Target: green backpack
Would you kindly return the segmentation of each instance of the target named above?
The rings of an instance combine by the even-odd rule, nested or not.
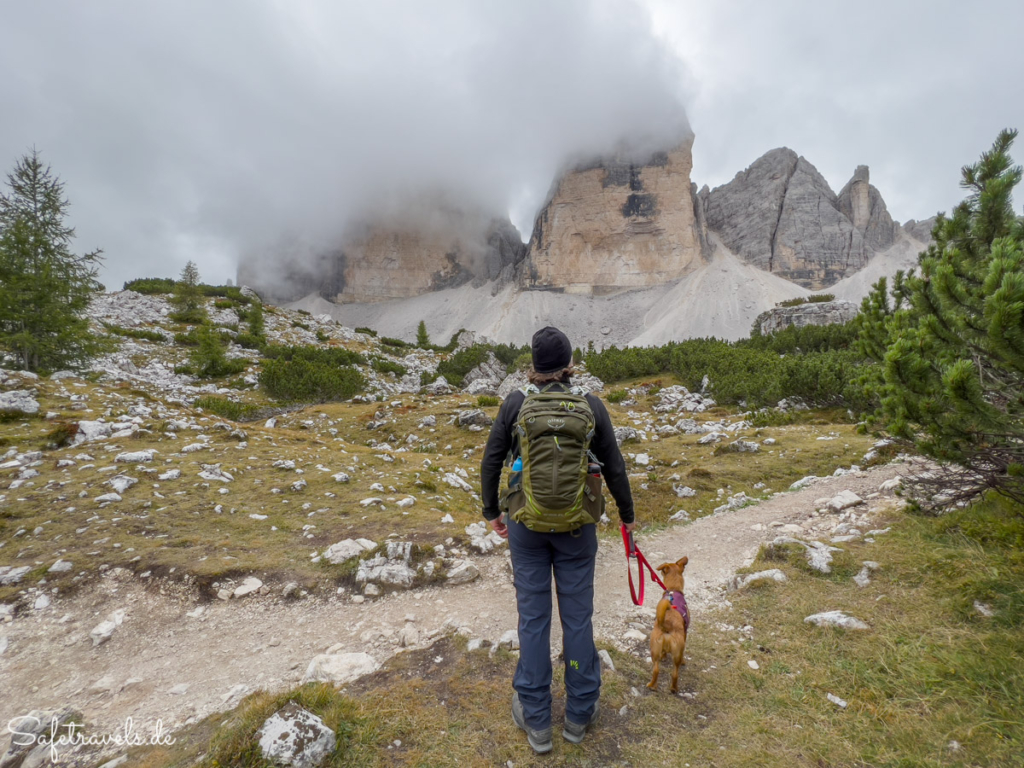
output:
[[[528,394],[520,410],[516,428],[523,466],[521,499],[512,500],[510,511],[514,519],[534,531],[558,533],[572,531],[600,517],[600,511],[594,514],[594,493],[588,482],[588,452],[595,430],[595,417],[586,397],[563,391],[549,391],[550,385],[539,392]],[[604,502],[601,498],[598,479],[597,502]]]

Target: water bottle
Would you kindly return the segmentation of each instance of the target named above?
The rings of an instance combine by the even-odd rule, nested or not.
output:
[[[523,465],[521,457],[516,457],[516,458],[511,467],[511,473],[509,477],[509,488],[512,489],[516,488],[521,484],[522,470]]]

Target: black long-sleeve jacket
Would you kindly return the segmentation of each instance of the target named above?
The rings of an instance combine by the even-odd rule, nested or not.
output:
[[[481,478],[483,501],[483,517],[488,520],[495,520],[500,514],[498,503],[501,472],[504,461],[514,442],[515,427],[525,396],[521,391],[515,391],[505,399],[492,426],[481,463]],[[595,432],[591,445],[591,450],[603,466],[602,471],[609,490],[616,503],[622,523],[632,523],[635,517],[632,496],[624,461],[616,441],[610,417],[604,403],[595,395],[587,394],[586,398],[595,416]]]

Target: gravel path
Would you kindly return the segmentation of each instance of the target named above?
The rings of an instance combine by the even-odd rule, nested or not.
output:
[[[145,590],[132,576],[109,575],[88,593],[1,626],[0,637],[6,636],[10,645],[0,656],[0,724],[31,709],[73,704],[103,733],[121,728],[129,715],[144,729],[159,717],[168,728],[234,705],[243,694],[261,687],[276,688],[297,684],[312,656],[336,645],[343,651],[365,650],[381,660],[394,653],[398,632],[409,622],[424,643],[453,625],[472,636],[495,640],[517,623],[507,557],[500,555],[476,559],[482,577],[468,585],[422,589],[356,605],[345,595],[335,599],[288,601],[275,597],[253,597],[227,603],[214,600],[197,619],[185,615],[198,606],[180,596]],[[750,563],[760,544],[777,536],[782,525],[799,525],[810,537],[823,536],[836,524],[834,516],[815,516],[816,501],[848,488],[869,501],[858,511],[879,510],[891,503],[892,496],[878,493],[880,483],[906,470],[898,464],[820,481],[800,491],[780,495],[756,505],[679,525],[639,542],[653,565],[687,555],[686,592],[694,615],[725,603],[724,585],[736,570]],[[649,632],[658,590],[644,607],[633,606],[629,598],[622,545],[617,536],[602,543],[598,555],[595,630],[604,639],[620,644],[629,628]],[[88,632],[113,610],[124,608],[128,615],[110,641],[94,649]]]

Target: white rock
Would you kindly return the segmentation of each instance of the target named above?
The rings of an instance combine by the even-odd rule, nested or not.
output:
[[[400,647],[408,648],[413,647],[419,644],[420,638],[419,631],[414,624],[408,623],[398,632],[398,643]]]
[[[450,472],[444,474],[443,478],[444,482],[453,487],[468,492],[472,492],[472,487],[464,480],[456,474]]]
[[[309,664],[301,682],[304,683],[318,681],[330,682],[339,685],[344,684],[376,671],[380,665],[368,654],[360,652],[358,653],[322,654],[314,657]]]
[[[128,463],[135,464],[151,462],[157,450],[153,449],[147,450],[121,453],[114,457],[115,463]]]
[[[860,572],[852,578],[858,587],[864,588],[870,584],[870,575],[873,571],[877,570],[881,567],[877,562],[871,561],[864,561],[862,564],[863,566]]]
[[[649,455],[644,453],[635,455],[635,462],[640,466],[648,466],[651,460]]]
[[[457,585],[467,583],[472,581],[479,577],[480,573],[476,566],[468,560],[464,560],[457,563],[448,571],[446,583],[453,585]]]
[[[4,586],[8,586],[16,584],[20,582],[24,576],[30,572],[32,568],[31,566],[21,566],[17,567],[7,566],[0,566],[0,585]]]
[[[498,648],[504,648],[510,650],[515,650],[519,649],[519,640],[517,630],[508,630],[500,637],[498,644]]]
[[[697,491],[689,486],[678,485],[674,485],[673,489],[678,498],[691,498],[697,496]]]
[[[138,482],[138,479],[123,475],[118,475],[111,478],[106,484],[111,486],[115,493],[119,494],[123,493]]]
[[[902,485],[902,478],[898,477],[894,477],[882,482],[879,487],[879,491],[884,492],[893,492],[899,489]]]
[[[371,505],[381,504],[383,500],[377,497],[373,497],[364,499],[359,502],[362,507],[367,507]]]
[[[819,480],[818,476],[807,476],[795,482],[790,486],[789,490],[794,491],[802,489]]]
[[[122,500],[122,498],[119,494],[115,493],[109,493],[107,494],[103,494],[99,496],[95,499],[98,503],[113,502],[117,502]]]
[[[837,494],[830,500],[826,506],[831,512],[838,513],[844,511],[849,508],[863,504],[865,502],[858,495],[848,490],[843,490]]]
[[[847,708],[848,702],[838,697],[831,693],[827,693],[827,698],[830,702],[843,709]]]
[[[748,660],[747,664],[750,669],[755,670],[759,670],[759,665],[757,661],[755,660]]]
[[[34,414],[39,412],[40,406],[29,391],[21,390],[14,390],[12,391],[0,392],[0,410],[5,411],[15,411],[27,414]]]
[[[987,618],[992,618],[995,614],[995,612],[990,605],[974,600],[973,606],[977,613]]]
[[[409,508],[415,504],[415,497],[409,496],[400,500],[395,504],[400,508]]]
[[[244,580],[242,584],[235,588],[232,593],[232,597],[237,598],[241,598],[258,591],[263,586],[263,582],[258,578],[250,576]]]
[[[62,573],[71,571],[73,567],[73,563],[59,558],[48,570],[48,573]]]
[[[615,672],[615,666],[611,657],[608,651],[604,649],[599,649],[598,654],[599,658],[602,664],[610,670]]]
[[[690,522],[691,518],[689,514],[686,510],[680,510],[670,516],[669,521],[676,522]]]
[[[770,581],[778,583],[784,583],[788,580],[784,572],[778,569],[771,569],[747,575],[738,575],[734,576],[730,583],[730,590],[735,591],[742,590],[752,585],[764,582]]]
[[[181,477],[181,470],[177,469],[172,469],[164,473],[158,475],[158,479],[162,481],[166,481],[173,480],[177,479]]]
[[[331,545],[324,551],[322,556],[332,564],[340,564],[354,557],[358,557],[366,549],[356,541],[352,539],[347,539]]]
[[[804,619],[805,623],[811,623],[821,627],[833,626],[849,630],[867,630],[871,628],[864,622],[841,611],[835,610],[811,615]]]
[[[168,689],[167,693],[171,695],[184,695],[188,692],[189,684],[185,683],[180,683]]]
[[[37,596],[33,604],[34,610],[42,610],[49,607],[51,603],[49,595],[44,593]]]
[[[294,702],[290,702],[266,720],[257,735],[262,756],[270,763],[298,768],[315,768],[323,764],[335,750],[337,743],[336,735],[320,718]]]
[[[342,483],[348,483],[350,480],[350,476],[344,472],[340,472],[333,475],[333,479],[337,482]]]
[[[93,641],[93,648],[109,640],[117,627],[116,623],[106,619],[91,630],[90,635]]]

